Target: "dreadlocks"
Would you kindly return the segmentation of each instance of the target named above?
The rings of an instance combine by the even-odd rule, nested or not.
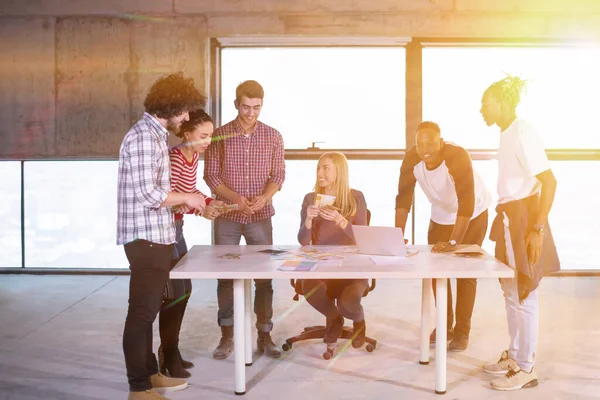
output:
[[[508,75],[505,78],[495,82],[487,88],[485,93],[492,93],[498,97],[498,98],[516,108],[520,101],[522,92],[526,90],[527,81],[520,78],[520,77]]]

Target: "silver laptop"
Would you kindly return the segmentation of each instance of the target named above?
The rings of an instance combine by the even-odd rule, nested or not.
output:
[[[404,257],[410,256],[419,252],[415,249],[410,249],[406,247],[402,230],[401,228],[389,227],[370,226],[352,225],[354,236],[359,253],[371,255],[399,256]]]

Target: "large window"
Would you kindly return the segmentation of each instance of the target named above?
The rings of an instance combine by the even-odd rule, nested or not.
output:
[[[405,49],[401,47],[292,47],[286,48],[275,47],[271,48],[226,48],[222,50],[221,99],[222,123],[227,123],[238,115],[234,105],[236,86],[244,80],[255,79],[265,88],[265,98],[260,120],[282,132],[286,149],[306,149],[316,142],[315,146],[324,149],[401,149],[405,147]],[[371,224],[393,226],[400,161],[350,160],[350,185],[363,192],[372,215]],[[316,160],[287,160],[286,165],[286,181],[282,190],[273,198],[276,214],[273,220],[275,244],[296,244],[302,203],[305,194],[312,191],[316,180]],[[409,223],[406,230],[412,229]]]
[[[517,111],[519,116],[527,119],[535,125],[547,149],[565,149],[563,157],[569,159],[569,149],[600,149],[599,127],[589,122],[599,106],[596,95],[600,90],[600,50],[596,48],[520,47],[424,47],[423,52],[423,118],[439,122],[444,139],[455,142],[469,149],[498,149],[499,128],[485,126],[479,112],[483,92],[491,83],[504,77],[506,73],[520,76],[529,81],[526,92]],[[550,222],[564,269],[600,269],[600,263],[592,251],[594,239],[600,234],[600,203],[595,186],[588,179],[600,170],[600,161],[576,161],[574,156],[572,161],[552,161],[551,165],[558,182],[556,198],[550,216]],[[422,193],[417,193],[416,234],[418,243],[426,240],[426,229],[429,212],[427,201]],[[481,161],[473,163],[496,200],[497,164],[495,160]],[[489,251],[493,251],[493,244],[487,239],[483,246]],[[490,223],[494,213],[491,207]]]
[[[436,121],[441,125],[445,138],[472,149],[496,149],[498,141],[498,130],[487,128],[480,115],[481,100],[484,90],[493,82],[503,78],[506,73],[519,76],[529,81],[526,94],[518,110],[518,114],[534,123],[541,134],[546,148],[600,148],[600,127],[590,122],[590,117],[597,114],[599,103],[596,96],[600,91],[600,49],[594,48],[519,47],[473,48],[434,48],[423,48],[423,119]]]
[[[0,194],[0,218],[2,229],[0,229],[0,248],[2,248],[2,255],[0,258],[0,267],[21,267],[21,192],[20,194],[21,183],[20,162],[8,162],[0,162]]]
[[[27,267],[84,268],[128,268],[128,263],[122,246],[116,246],[117,196],[118,161],[43,161],[25,163],[25,261]],[[189,244],[211,244],[210,222],[200,217],[189,215],[185,217],[185,234]],[[206,193],[209,193],[200,178],[198,187]],[[200,176],[203,166],[202,161],[199,166]],[[17,231],[16,237],[21,238]]]
[[[296,244],[303,196],[314,187],[317,161],[308,156],[308,148],[361,150],[360,159],[349,160],[351,186],[363,192],[372,215],[371,225],[394,226],[394,206],[401,160],[380,159],[397,157],[397,153],[376,150],[404,149],[411,132],[406,132],[406,101],[414,102],[417,89],[406,91],[406,65],[419,65],[418,59],[407,59],[405,48],[395,44],[376,47],[226,47],[221,50],[219,78],[221,122],[226,123],[235,118],[235,88],[241,81],[252,79],[259,81],[265,89],[265,100],[260,119],[282,132],[288,155],[286,162],[287,177],[283,189],[275,197],[274,244]],[[600,201],[592,178],[600,169],[600,160],[576,158],[573,149],[600,150],[600,129],[590,121],[599,105],[595,95],[600,92],[600,50],[596,48],[484,44],[456,46],[424,43],[422,53],[422,118],[440,123],[444,138],[473,151],[475,170],[480,174],[495,199],[489,214],[492,223],[496,198],[497,162],[493,159],[499,136],[498,128],[485,125],[479,113],[483,91],[494,81],[502,78],[505,73],[516,74],[530,82],[518,110],[519,115],[531,121],[538,128],[547,149],[560,149],[563,161],[550,161],[558,182],[558,189],[550,221],[564,269],[600,269],[593,242],[600,234]],[[25,223],[21,227],[21,163],[17,161],[0,162],[0,220],[4,221],[0,241],[4,253],[0,260],[0,267],[20,267],[22,260],[21,231],[25,232],[24,255],[26,267],[89,268],[127,268],[128,264],[122,248],[116,245],[116,198],[118,161],[24,161]],[[426,244],[430,205],[419,188],[415,193],[415,226],[408,220],[405,237]],[[186,214],[184,231],[189,246],[211,243],[211,223],[202,218]],[[197,188],[206,193],[210,193],[202,178],[203,165],[200,161]],[[492,253],[494,244],[487,239],[483,247]]]
[[[282,132],[286,149],[306,149],[317,141],[316,147],[325,148],[362,149],[400,149],[405,147],[405,51],[403,47],[351,48],[276,48],[225,48],[222,52],[221,104],[223,124],[236,117],[234,105],[236,86],[244,80],[257,80],[265,89],[264,105],[260,119]]]

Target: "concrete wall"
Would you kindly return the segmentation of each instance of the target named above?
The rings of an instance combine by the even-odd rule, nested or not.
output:
[[[204,92],[208,92],[208,41],[210,37],[258,35],[448,37],[569,38],[580,40],[596,40],[600,38],[600,0],[214,0],[0,0],[0,159],[96,157],[116,158],[122,136],[141,113],[143,99],[150,84],[161,74],[181,70],[192,77]]]

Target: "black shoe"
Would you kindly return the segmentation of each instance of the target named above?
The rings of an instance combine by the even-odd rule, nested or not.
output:
[[[449,345],[448,350],[455,352],[460,352],[465,350],[468,346],[469,340],[468,336],[462,335],[457,335],[451,342]]]
[[[452,341],[454,338],[454,330],[455,329],[451,328],[447,330],[447,341]],[[434,329],[430,336],[430,343],[436,343],[436,329]]]
[[[327,318],[327,329],[324,336],[324,342],[329,344],[338,342],[336,341],[341,335],[343,329],[344,323],[344,319],[341,315],[336,318],[331,319]]]
[[[190,369],[194,367],[194,364],[190,361],[188,361],[183,359],[179,350],[179,348],[177,348],[177,354],[180,361],[184,369]]]
[[[163,351],[162,346],[159,346],[159,370],[163,375],[172,377],[173,378],[183,378],[183,379],[191,377],[191,375],[183,366],[180,359],[177,348],[167,351]]]
[[[366,340],[366,324],[365,320],[353,323],[352,346],[354,348],[359,348],[363,346]]]

